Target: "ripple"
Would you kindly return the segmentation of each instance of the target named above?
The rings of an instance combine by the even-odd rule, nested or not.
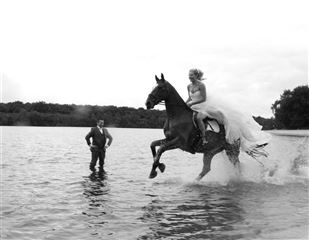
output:
[[[307,164],[303,157],[303,140],[276,139],[269,152],[274,155],[264,164],[270,171],[260,171],[260,167],[256,162],[241,155],[243,177],[236,177],[231,166],[225,159],[219,156],[213,160],[211,172],[200,182],[193,181],[202,168],[202,155],[191,155],[177,150],[164,153],[162,160],[166,165],[166,170],[163,174],[159,172],[156,179],[148,179],[153,159],[148,145],[153,139],[162,137],[162,131],[147,129],[110,129],[111,133],[115,139],[107,154],[104,174],[88,172],[90,155],[83,136],[89,131],[84,128],[19,128],[17,134],[14,128],[4,128],[4,161],[1,165],[3,176],[1,187],[3,195],[2,214],[5,218],[2,237],[6,239],[36,239],[40,238],[49,239],[205,239],[267,239],[284,237],[301,238],[308,233],[305,229],[308,225],[308,192],[309,180],[301,171]],[[22,143],[17,150],[9,147],[16,139]],[[290,145],[292,146],[285,156],[280,153]],[[273,170],[271,177],[268,173]]]

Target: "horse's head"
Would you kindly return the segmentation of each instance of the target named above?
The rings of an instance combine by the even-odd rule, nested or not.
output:
[[[168,84],[166,80],[165,81],[164,76],[161,72],[161,79],[159,79],[156,75],[155,77],[157,84],[156,86],[148,96],[148,97],[145,104],[146,104],[147,109],[152,109],[156,105],[162,101],[164,100],[165,101],[168,95]]]

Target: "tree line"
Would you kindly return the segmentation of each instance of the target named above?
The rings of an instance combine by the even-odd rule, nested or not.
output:
[[[166,112],[158,110],[146,110],[142,108],[137,109],[126,107],[104,106],[56,104],[41,102],[29,103],[25,103],[18,101],[5,103],[0,103],[0,125],[5,126],[65,126],[88,127],[95,125],[97,119],[104,119],[106,127],[135,128],[162,128],[166,117]],[[265,129],[273,129],[273,122],[271,119],[267,119],[260,117],[254,117],[256,121],[260,123]]]
[[[20,101],[5,103],[0,103],[0,126],[65,126],[88,127],[96,125],[96,119],[104,119],[106,127],[133,128],[162,128],[166,117],[166,112],[158,110],[148,110],[141,108],[136,109],[129,107],[104,106],[90,105],[60,104],[46,103],[44,102],[24,103]],[[285,90],[278,101],[277,99],[271,108],[275,117],[269,118],[264,118],[260,116],[253,116],[254,119],[262,126],[264,130],[277,129],[309,129],[309,90],[308,86],[300,86],[292,90]]]
[[[166,117],[165,111],[153,110],[146,110],[142,108],[137,109],[128,107],[80,105],[56,104],[41,102],[29,103],[25,103],[18,101],[5,103],[0,103],[0,125],[5,126],[65,126],[86,127],[95,126],[97,119],[104,119],[106,127],[137,128],[162,128]]]

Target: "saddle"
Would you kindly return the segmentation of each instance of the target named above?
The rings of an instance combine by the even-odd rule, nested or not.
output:
[[[195,133],[192,137],[190,143],[191,141],[190,147],[191,145],[191,153],[201,152],[205,150],[206,149],[208,144],[204,145],[202,143],[202,136],[201,132],[198,127],[197,122],[197,113],[195,110],[193,113],[192,120],[195,127],[197,131],[195,131]],[[220,133],[221,129],[222,131],[222,125],[220,128],[220,125],[216,119],[214,119],[206,117],[203,121],[205,125],[206,133],[207,135],[207,132]]]
[[[217,120],[212,118],[207,117],[202,121],[204,122],[206,131],[212,131],[218,133],[220,132],[220,126]],[[197,121],[197,113],[199,112],[194,111],[192,116],[192,120],[195,127],[195,128],[199,130],[198,128]]]

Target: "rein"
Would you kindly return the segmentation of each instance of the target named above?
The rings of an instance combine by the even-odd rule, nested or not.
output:
[[[159,102],[155,105],[162,105],[166,106],[166,104],[164,100],[163,100]],[[169,104],[172,106],[181,106],[181,104]],[[151,97],[153,97],[152,95]]]
[[[166,106],[166,105],[165,101],[162,101],[157,104],[155,105],[162,105]],[[168,105],[175,106],[183,106],[180,104],[170,104]]]

